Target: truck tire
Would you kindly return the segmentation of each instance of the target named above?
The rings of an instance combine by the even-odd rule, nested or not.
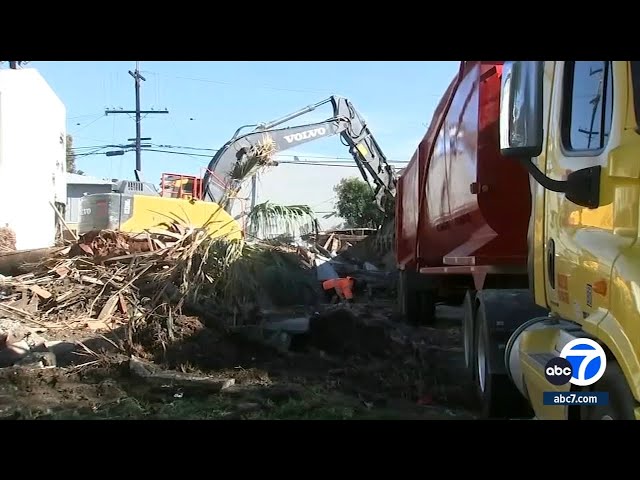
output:
[[[435,321],[436,299],[435,291],[419,289],[416,281],[413,281],[412,274],[406,271],[401,271],[398,278],[398,300],[400,312],[408,323],[416,325],[430,325]]]
[[[533,412],[524,398],[517,389],[501,366],[496,364],[502,358],[492,353],[495,347],[492,343],[484,305],[481,303],[477,310],[475,320],[476,368],[475,381],[481,408],[481,416],[488,419],[509,418],[528,418],[533,417]]]
[[[476,307],[476,298],[475,291],[469,290],[466,294],[462,303],[463,313],[463,337],[465,360],[465,365],[469,372],[473,380],[475,380],[477,371],[476,367],[477,363],[476,350],[475,323]]]
[[[582,406],[580,412],[580,419],[589,420],[635,420],[634,410],[638,405],[634,398],[623,373],[619,365],[614,360],[608,360],[606,370],[603,376],[596,384],[591,387],[591,391],[607,392],[609,395],[609,401],[607,405]]]

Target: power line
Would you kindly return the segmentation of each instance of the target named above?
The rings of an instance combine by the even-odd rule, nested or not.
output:
[[[108,145],[95,145],[93,146],[71,147],[71,150],[75,152],[75,151],[80,150],[87,150],[104,147]]]
[[[353,158],[343,157],[308,156],[306,155],[280,154],[276,154],[275,157],[300,158],[300,157],[307,158],[311,158],[329,161],[340,160],[353,161]],[[145,148],[144,151],[149,151],[195,157],[213,158],[211,155],[201,154],[191,154],[153,148]],[[290,162],[277,160],[280,163],[305,164],[312,164],[312,162],[302,161],[292,161]],[[387,160],[388,163],[395,164],[408,164],[408,161],[391,160]],[[323,162],[316,162],[317,164],[321,164]]]
[[[335,157],[307,155],[277,154],[276,157],[295,158],[307,158],[321,161],[311,162],[302,160],[294,161],[278,160],[278,163],[329,166],[345,166],[352,167],[355,165],[347,165],[347,163],[353,162],[353,158],[347,157]],[[143,148],[140,150],[153,152],[187,156],[195,159],[200,158],[206,158],[211,159],[212,155],[208,154],[188,153],[171,151],[158,148]],[[95,148],[99,149],[88,153],[81,152],[77,155],[86,156],[96,154],[95,152],[105,148],[118,148],[125,149],[129,145],[102,145],[104,146],[81,147],[77,147],[86,149]],[[203,150],[216,152],[219,150],[213,149],[200,149],[193,147],[181,147],[165,145],[157,145],[153,144],[153,146],[160,147],[180,148],[198,150]],[[387,160],[388,163],[393,164],[405,165],[409,163],[408,161],[392,160]]]
[[[311,208],[315,209],[321,205],[323,205],[325,204],[336,200],[336,196],[333,196],[329,198],[312,206]]]
[[[160,76],[184,80],[215,84],[238,87],[263,89],[295,93],[310,93],[329,94],[329,91],[316,90],[298,89],[277,87],[265,85],[259,85],[239,84],[236,82],[230,82],[211,79],[179,76],[169,75],[150,71],[146,71],[143,73],[151,73]]]
[[[88,114],[71,116],[67,117],[67,120],[73,120],[81,118],[93,117],[97,114],[93,113],[95,114]]]
[[[309,162],[285,161],[277,161],[278,164],[290,164],[299,165],[320,166],[331,167],[354,168],[358,168],[358,165],[350,165],[346,163],[342,164],[336,163],[330,164],[332,163]]]
[[[80,153],[76,154],[74,151],[74,155],[77,159],[78,158],[99,154],[100,151],[106,149],[104,148],[108,148],[108,146],[103,146],[105,147],[99,147],[95,149],[92,151],[84,153]]]
[[[276,160],[278,164],[308,165],[320,166],[333,167],[354,168],[358,168],[358,166],[354,164],[352,165],[346,162],[342,163],[314,162],[302,161],[298,161]],[[153,149],[149,148],[145,148],[144,151],[151,151],[155,152],[196,157],[196,156],[201,157],[212,158],[207,155],[191,154],[187,154],[180,152],[175,152],[164,150]]]
[[[183,146],[165,145],[161,144],[153,144],[156,148],[161,148],[184,149],[202,151],[207,151],[216,152],[220,149],[204,148],[195,147]]]
[[[152,71],[145,71],[142,73],[150,73],[159,76],[197,82],[217,84],[221,85],[237,87],[261,89],[297,93],[308,93],[319,94],[332,95],[335,93],[325,90],[304,89],[296,88],[278,87],[269,85],[247,84],[240,84],[237,82],[223,81],[214,79],[178,76],[160,73]],[[425,96],[440,98],[443,94],[439,93],[437,94],[428,94]]]
[[[103,115],[101,115],[95,119],[87,124],[82,126],[82,127],[70,134],[73,136],[74,136],[79,132],[87,128],[98,121],[99,120],[105,116]]]
[[[342,160],[353,161],[353,158],[349,157],[328,156],[308,155],[280,154],[275,154],[279,157],[286,157],[293,158],[300,157],[316,159],[321,160]],[[180,149],[184,149],[198,151],[210,151],[214,153],[220,150],[219,149],[203,148],[182,146],[151,144],[155,147],[159,148]],[[400,160],[392,160],[388,159],[387,161],[390,163],[408,163],[408,161]],[[193,154],[193,156],[209,156],[207,155],[197,154]]]

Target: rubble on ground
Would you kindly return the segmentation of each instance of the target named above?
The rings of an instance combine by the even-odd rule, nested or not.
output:
[[[48,329],[78,330],[97,334],[123,329],[126,343],[131,347],[149,325],[156,337],[165,336],[168,343],[175,339],[175,320],[184,309],[215,319],[222,326],[280,351],[295,349],[309,336],[322,344],[335,329],[333,337],[341,337],[351,318],[331,323],[332,315],[340,317],[340,313],[324,313],[311,319],[311,313],[317,310],[320,281],[342,275],[351,275],[367,284],[369,296],[375,286],[388,290],[392,281],[388,273],[381,271],[369,261],[359,265],[338,260],[322,246],[311,243],[306,246],[256,242],[227,242],[211,239],[203,230],[186,228],[177,223],[162,232],[131,235],[114,231],[90,231],[66,248],[56,250],[42,261],[23,266],[21,275],[0,278],[0,318],[17,320],[33,330],[30,334],[0,327],[0,367],[14,364],[38,353],[49,351],[40,338],[35,344],[26,344]],[[268,308],[297,305],[305,306],[297,318],[285,315],[278,320],[268,313]],[[323,243],[330,244],[333,234]],[[353,347],[342,345],[345,352]]]
[[[212,241],[200,231],[176,227],[164,233],[134,236],[108,231],[91,232],[48,258],[24,267],[20,275],[0,277],[0,379],[0,418],[20,418],[38,412],[47,419],[63,404],[87,404],[87,415],[108,414],[114,402],[126,411],[125,418],[204,415],[215,418],[292,418],[342,418],[390,409],[405,415],[457,417],[433,406],[445,401],[464,406],[466,395],[457,364],[459,332],[416,329],[395,320],[393,310],[385,301],[394,281],[379,263],[370,258],[351,261],[316,244],[295,245]],[[359,291],[352,306],[320,304],[317,299],[322,278],[349,274],[381,289],[372,301]],[[194,402],[199,398],[221,403],[220,407],[207,406],[202,413],[167,413],[170,405]],[[27,405],[22,413],[14,411],[18,400]],[[163,413],[148,412],[149,404],[158,405]],[[66,387],[58,393],[57,382]]]

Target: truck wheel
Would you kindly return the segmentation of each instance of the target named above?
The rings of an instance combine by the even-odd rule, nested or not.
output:
[[[635,420],[634,410],[638,406],[629,387],[620,366],[616,362],[609,360],[607,364],[607,368],[603,376],[596,384],[591,387],[591,391],[608,392],[609,396],[609,401],[607,405],[585,406],[581,407],[580,418],[587,420]]]
[[[476,377],[476,368],[477,363],[476,354],[476,339],[474,335],[475,331],[475,313],[476,307],[475,303],[476,297],[474,291],[468,290],[465,296],[462,304],[463,312],[463,333],[464,343],[465,365],[474,380]]]
[[[481,415],[485,418],[521,418],[533,416],[531,409],[506,374],[500,373],[494,373],[495,356],[491,353],[492,346],[489,340],[489,334],[484,305],[480,304],[477,310],[475,323],[476,349],[476,384],[481,406]]]

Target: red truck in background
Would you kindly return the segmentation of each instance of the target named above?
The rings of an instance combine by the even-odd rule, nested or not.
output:
[[[430,324],[435,318],[435,305],[439,300],[464,304],[465,356],[467,367],[473,371],[476,361],[477,342],[474,321],[476,305],[475,293],[485,289],[519,289],[526,294],[529,282],[528,268],[528,229],[531,211],[530,177],[522,163],[506,160],[501,156],[499,144],[499,123],[502,62],[465,61],[440,100],[429,128],[397,184],[395,221],[396,225],[396,258],[399,270],[398,294],[401,312],[413,323]],[[504,345],[495,346],[497,355]]]
[[[396,202],[396,255],[400,271],[401,297],[404,312],[410,319],[427,323],[433,320],[435,301],[455,297],[469,289],[480,290],[490,284],[500,283],[505,288],[527,288],[527,234],[531,205],[528,172],[519,163],[502,160],[498,145],[499,109],[502,62],[463,62],[460,71],[441,99],[428,130],[398,182]]]
[[[400,272],[400,302],[403,312],[409,319],[427,324],[433,321],[436,301],[458,299],[469,289],[496,288],[498,283],[502,288],[527,288],[527,233],[531,208],[528,171],[517,162],[506,162],[501,156],[498,144],[498,121],[500,106],[500,84],[503,62],[462,62],[459,73],[449,86],[436,109],[429,128],[398,182],[396,200],[396,256]]]
[[[435,318],[435,306],[438,301],[473,302],[474,293],[485,288],[527,288],[529,281],[527,270],[527,236],[531,206],[530,183],[528,171],[518,162],[505,160],[500,153],[498,138],[499,134],[500,88],[503,62],[461,62],[460,69],[438,104],[429,128],[398,182],[396,198],[396,258],[400,272],[398,293],[401,310],[409,321],[430,324]]]

